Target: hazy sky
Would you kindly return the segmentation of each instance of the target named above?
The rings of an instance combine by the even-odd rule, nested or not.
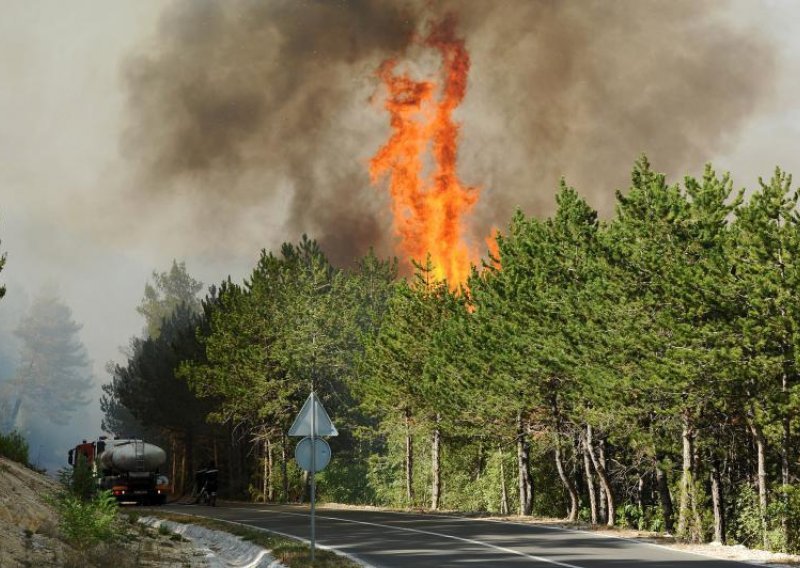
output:
[[[7,328],[23,304],[46,288],[53,288],[74,311],[100,383],[108,380],[103,368],[144,324],[135,310],[151,270],[167,270],[172,259],[185,260],[191,274],[209,285],[229,275],[241,280],[255,264],[259,251],[306,232],[321,239],[336,260],[346,262],[370,245],[387,254],[393,241],[384,194],[368,185],[365,164],[387,135],[386,115],[370,98],[378,86],[373,71],[383,58],[403,50],[409,32],[426,20],[425,3],[382,0],[371,2],[204,1],[0,0],[0,249],[9,253],[1,278],[9,292],[0,303],[0,327]],[[478,240],[491,224],[502,224],[516,205],[536,215],[549,212],[558,177],[562,174],[607,215],[614,189],[625,185],[630,164],[644,150],[657,168],[673,176],[699,173],[705,161],[731,172],[737,186],[752,186],[779,165],[790,172],[800,173],[800,44],[795,27],[800,18],[800,2],[561,2],[509,1],[453,3],[473,62],[467,96],[457,118],[464,124],[461,170],[465,183],[483,188],[472,235]]]

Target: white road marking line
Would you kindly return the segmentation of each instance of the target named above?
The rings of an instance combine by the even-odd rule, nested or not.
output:
[[[310,545],[310,540],[305,538],[280,531],[257,526],[245,523],[244,521],[252,521],[258,519],[238,519],[234,520],[222,519],[217,519],[248,528],[275,534],[294,540],[300,541]],[[318,543],[314,543],[316,548],[331,551],[337,554],[345,557],[365,568],[379,568],[350,553],[343,551],[340,547],[329,545],[323,545]]]
[[[583,568],[579,566],[525,553],[517,550],[496,545],[486,542],[429,531],[376,523],[327,516],[315,515],[320,518],[363,525],[372,526],[407,532],[423,534],[455,540],[479,546],[495,549],[507,553],[524,557],[529,559],[554,565],[564,568]],[[308,517],[308,514],[286,512],[284,511],[273,511],[261,510],[261,512],[294,516]]]
[[[463,521],[477,521],[497,523],[525,527],[532,527],[564,532],[569,532],[588,535],[598,538],[607,538],[620,540],[683,554],[692,555],[724,561],[729,563],[763,567],[765,565],[743,560],[721,558],[707,553],[694,551],[689,551],[673,548],[669,546],[661,544],[619,535],[609,534],[602,532],[589,530],[532,523],[528,523],[520,521],[508,521],[500,519],[484,519],[451,515],[435,514],[424,514],[424,516],[440,518],[453,519]],[[396,513],[402,515],[408,513]],[[389,511],[384,511],[388,513],[394,513]]]

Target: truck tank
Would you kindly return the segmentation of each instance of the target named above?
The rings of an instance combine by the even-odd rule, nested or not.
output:
[[[104,451],[98,456],[103,468],[125,472],[136,472],[155,471],[166,462],[166,455],[164,450],[157,446],[140,440],[126,439],[107,440]]]

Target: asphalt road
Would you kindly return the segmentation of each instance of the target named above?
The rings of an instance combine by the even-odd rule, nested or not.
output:
[[[684,553],[645,543],[593,533],[545,526],[492,521],[442,515],[415,514],[328,508],[318,508],[316,518],[317,544],[347,554],[365,565],[384,568],[405,567],[421,568],[460,567],[496,567],[629,568],[742,568],[749,565]],[[301,539],[310,538],[309,509],[305,506],[289,505],[221,504],[215,508],[200,506],[172,505],[165,508],[176,512],[199,515],[242,523]]]

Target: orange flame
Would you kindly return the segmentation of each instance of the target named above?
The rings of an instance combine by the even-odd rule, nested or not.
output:
[[[455,18],[447,17],[434,25],[421,45],[438,50],[442,60],[441,81],[438,99],[434,98],[438,84],[433,81],[416,81],[407,74],[395,74],[397,62],[391,59],[381,65],[377,73],[389,92],[383,107],[390,113],[391,137],[370,161],[370,174],[373,184],[388,176],[395,230],[401,238],[400,253],[421,262],[430,254],[437,278],[446,278],[452,286],[463,283],[469,275],[470,263],[476,256],[464,240],[464,217],[478,200],[478,189],[462,185],[456,173],[459,127],[451,115],[464,98],[470,59],[463,40],[455,37]],[[430,150],[434,168],[430,177],[423,178],[426,151]]]

